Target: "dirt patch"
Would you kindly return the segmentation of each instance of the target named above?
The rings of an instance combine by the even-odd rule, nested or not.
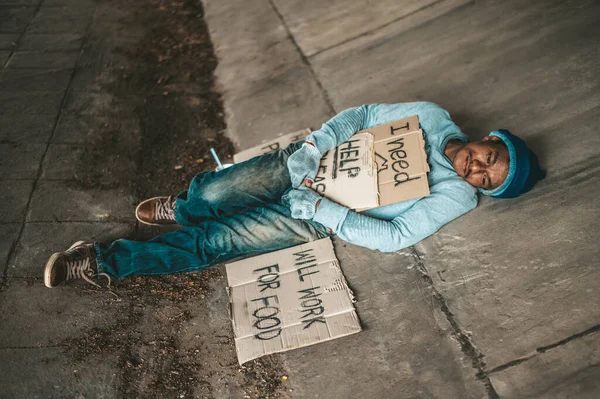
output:
[[[119,87],[127,86],[135,92],[145,93],[143,101],[136,110],[142,125],[142,151],[139,158],[140,171],[144,174],[137,182],[136,188],[141,197],[157,194],[174,193],[186,188],[192,177],[200,171],[212,170],[217,166],[208,152],[213,146],[224,162],[232,159],[233,147],[230,141],[224,137],[225,126],[220,95],[213,88],[213,73],[217,63],[206,27],[202,18],[203,9],[197,0],[160,2],[145,1],[148,5],[133,18],[137,21],[151,27],[151,31],[136,48],[128,51],[127,56],[138,61],[134,70],[125,70],[121,76],[128,84],[120,84]]]
[[[208,149],[213,146],[225,162],[230,161],[234,148],[224,135],[225,127],[221,100],[213,85],[213,72],[217,63],[203,17],[202,5],[196,0],[178,1],[139,0],[134,2],[99,0],[96,16],[87,39],[84,63],[95,75],[79,74],[88,80],[82,89],[95,92],[82,97],[82,104],[100,104],[92,113],[89,108],[82,108],[83,116],[97,126],[81,157],[78,167],[83,171],[70,185],[98,190],[130,186],[138,200],[152,196],[174,194],[186,188],[193,176],[202,171],[216,168]],[[113,365],[120,384],[119,389],[123,397],[171,398],[215,397],[270,398],[289,396],[289,388],[279,356],[268,356],[240,367],[237,363],[231,325],[228,319],[223,267],[216,267],[202,272],[168,276],[127,278],[113,283],[114,296],[101,305],[114,308],[114,325],[106,329],[90,329],[80,337],[63,342],[74,361],[83,367],[90,357],[101,358],[108,353],[118,353],[118,363]],[[142,240],[169,230],[138,225],[134,238]],[[101,295],[95,290],[81,288],[80,295]],[[128,171],[123,159],[134,160],[135,168]],[[102,176],[111,176],[111,182],[102,182]],[[128,311],[122,312],[124,301]]]

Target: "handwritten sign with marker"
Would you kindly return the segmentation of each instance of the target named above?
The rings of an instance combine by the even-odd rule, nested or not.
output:
[[[427,174],[430,170],[425,151],[425,143],[423,137],[423,133],[419,128],[419,117],[415,115],[407,118],[380,125],[361,131],[373,134],[374,140],[375,161],[377,165],[379,200],[379,206],[382,206],[406,200],[428,196],[430,194]]]
[[[416,198],[424,197],[430,195],[427,174],[429,167],[424,147],[423,133],[419,128],[418,115],[376,126],[355,133],[350,139],[333,150],[328,151],[321,160],[320,166],[312,188],[324,196],[340,204],[356,210],[363,210]]]
[[[347,141],[336,148],[325,153],[321,160],[312,188],[322,195],[338,203],[355,209],[375,207],[379,205],[377,182],[377,167],[374,161],[374,137],[370,132],[355,134]]]
[[[233,325],[238,360],[240,364],[267,354],[284,351],[342,337],[362,331],[353,303],[353,295],[346,283],[329,237],[321,240],[239,261],[226,265],[230,306],[230,314]]]

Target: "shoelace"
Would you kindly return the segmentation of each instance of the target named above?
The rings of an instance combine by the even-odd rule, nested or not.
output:
[[[158,200],[156,208],[156,213],[155,217],[159,220],[175,220],[175,216],[174,212],[175,202],[173,198],[170,195],[166,200]]]
[[[74,261],[66,262],[67,268],[67,280],[75,279],[80,278],[93,285],[99,288],[102,287],[90,279],[91,276],[94,276],[94,272],[91,266],[90,258],[86,257],[86,258]],[[105,273],[98,273],[97,276],[105,276],[108,280],[108,286],[110,287],[111,280],[109,275]]]

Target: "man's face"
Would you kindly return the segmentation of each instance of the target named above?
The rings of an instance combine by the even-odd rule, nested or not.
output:
[[[453,160],[453,166],[458,175],[475,187],[487,189],[493,189],[501,185],[508,174],[509,168],[509,155],[507,147],[503,144],[500,138],[493,136],[487,136],[482,141],[476,142],[468,143],[457,152]]]

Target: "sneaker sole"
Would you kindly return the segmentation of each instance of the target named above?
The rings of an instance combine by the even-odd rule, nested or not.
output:
[[[56,286],[51,285],[51,272],[54,264],[61,254],[62,253],[54,253],[49,259],[46,264],[45,266],[44,273],[44,283],[46,287],[51,288],[55,288]]]
[[[144,204],[149,201],[155,200],[159,198],[164,198],[164,196],[157,196],[159,197],[154,197],[147,199],[143,201],[138,204],[135,210],[135,214],[136,218],[140,223],[151,226],[159,226],[172,225],[177,224],[176,222],[170,223],[152,223],[142,220],[138,215],[138,209]]]
[[[62,253],[58,252],[52,255],[47,262],[44,269],[44,283],[46,287],[50,288],[54,288],[58,286],[51,285],[51,273],[53,265]],[[68,248],[67,251],[72,249],[77,246],[85,243],[85,241],[77,241]]]

